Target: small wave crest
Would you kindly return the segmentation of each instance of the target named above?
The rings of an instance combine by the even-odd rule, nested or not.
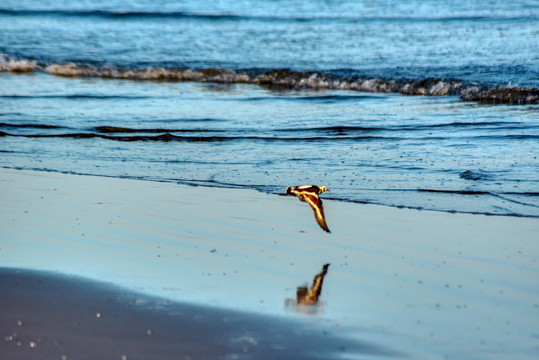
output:
[[[211,130],[173,130],[173,132],[161,132],[162,129],[152,129],[140,130],[125,128],[103,127],[98,127],[93,130],[95,131],[85,132],[51,133],[45,134],[41,133],[25,134],[0,131],[0,137],[46,138],[98,139],[109,140],[124,142],[135,142],[139,141],[154,142],[186,142],[213,143],[247,141],[280,142],[295,142],[299,141],[308,142],[321,142],[326,141],[333,142],[340,139],[333,136],[313,136],[307,137],[303,136],[299,137],[295,136],[286,137],[255,135],[257,134],[225,135],[207,135]],[[362,136],[349,136],[340,140],[349,141],[386,141],[390,140],[395,141],[399,139],[395,137],[371,136],[366,135]],[[200,132],[200,134],[188,135],[177,135],[173,133],[193,133],[194,132]]]
[[[465,101],[474,101],[489,104],[503,104],[507,103],[512,104],[539,104],[539,88],[521,88],[509,85],[504,87],[488,88],[482,88],[475,86],[471,86],[464,89],[459,94],[461,99]]]
[[[466,170],[466,171],[459,173],[459,177],[466,180],[471,180],[476,181],[490,178],[490,176],[488,173],[481,171],[473,170],[475,171],[470,170]]]
[[[32,72],[40,69],[40,67],[36,61],[28,60],[24,59],[18,60],[11,58],[6,57],[4,54],[0,53],[0,72],[4,72],[25,73]]]
[[[168,129],[158,128],[142,129],[138,129],[122,127],[110,126],[106,125],[104,126],[99,126],[94,128],[93,130],[102,133],[106,134],[119,133],[170,133],[175,132],[186,133],[197,132],[195,133],[214,132],[223,132],[226,130],[219,130],[197,129]]]
[[[539,88],[523,88],[513,85],[495,87],[472,83],[456,79],[430,78],[419,80],[372,78],[353,75],[348,76],[327,72],[299,71],[284,69],[263,70],[259,69],[239,70],[216,68],[197,69],[189,68],[174,68],[154,67],[136,68],[106,67],[96,67],[88,65],[71,64],[51,64],[39,65],[36,61],[8,59],[0,53],[0,71],[15,72],[23,72],[42,71],[50,75],[68,77],[93,77],[97,78],[160,81],[178,81],[224,83],[231,84],[238,83],[255,84],[268,87],[285,89],[342,90],[376,93],[399,93],[407,95],[434,96],[459,96],[462,100],[493,104],[539,104]]]
[[[22,128],[39,129],[60,129],[61,127],[53,125],[43,124],[15,124],[0,122],[0,128],[13,128],[18,129]]]

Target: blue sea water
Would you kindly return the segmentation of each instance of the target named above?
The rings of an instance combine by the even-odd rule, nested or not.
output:
[[[264,1],[222,1],[212,4],[195,1],[52,1],[4,0],[0,6],[0,166],[6,167],[135,178],[200,185],[255,188],[265,192],[282,193],[286,186],[307,183],[325,184],[330,190],[326,197],[342,200],[446,211],[539,217],[539,119],[538,115],[539,73],[539,7],[537,1]],[[510,101],[488,99],[496,90]],[[481,94],[481,101],[466,101],[469,94]]]

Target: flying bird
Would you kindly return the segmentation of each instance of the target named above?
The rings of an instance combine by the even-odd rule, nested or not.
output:
[[[315,219],[321,228],[326,232],[331,233],[327,225],[325,218],[322,201],[318,195],[329,190],[325,186],[307,185],[300,185],[302,186],[286,187],[286,195],[294,195],[298,196],[299,200],[308,203],[313,210]]]
[[[324,278],[327,273],[328,268],[330,264],[325,264],[321,272],[314,277],[312,286],[308,290],[306,286],[298,287],[297,292],[297,305],[314,305],[318,303],[318,299],[320,295],[322,290],[322,286]]]

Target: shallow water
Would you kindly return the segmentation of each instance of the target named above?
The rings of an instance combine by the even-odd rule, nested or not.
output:
[[[315,1],[223,1],[210,6],[194,1],[173,2],[167,1],[63,1],[5,0],[0,7],[0,83],[0,166],[17,168],[139,178],[215,186],[255,188],[266,192],[281,193],[286,186],[307,183],[326,184],[333,199],[448,211],[538,216],[539,132],[539,48],[537,44],[539,9],[530,1],[454,1],[448,4],[435,1],[396,2],[392,1],[335,2]],[[478,103],[520,105],[484,106]],[[397,93],[434,97],[406,97]]]
[[[250,84],[222,84],[183,82],[158,82],[100,79],[63,78],[39,73],[20,75],[4,73],[0,78],[4,86],[0,90],[0,166],[18,168],[146,179],[198,185],[253,188],[269,193],[283,193],[286,186],[307,183],[325,184],[330,190],[325,197],[342,200],[448,211],[539,216],[538,184],[539,122],[536,105],[520,106],[503,105],[489,106],[463,102],[456,97],[424,97],[331,90],[273,90]]]

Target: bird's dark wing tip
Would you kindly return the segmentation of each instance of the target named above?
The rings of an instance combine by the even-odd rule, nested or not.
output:
[[[330,266],[329,262],[327,265],[326,263],[323,267],[322,273],[324,274],[327,273],[328,269],[329,265]]]

